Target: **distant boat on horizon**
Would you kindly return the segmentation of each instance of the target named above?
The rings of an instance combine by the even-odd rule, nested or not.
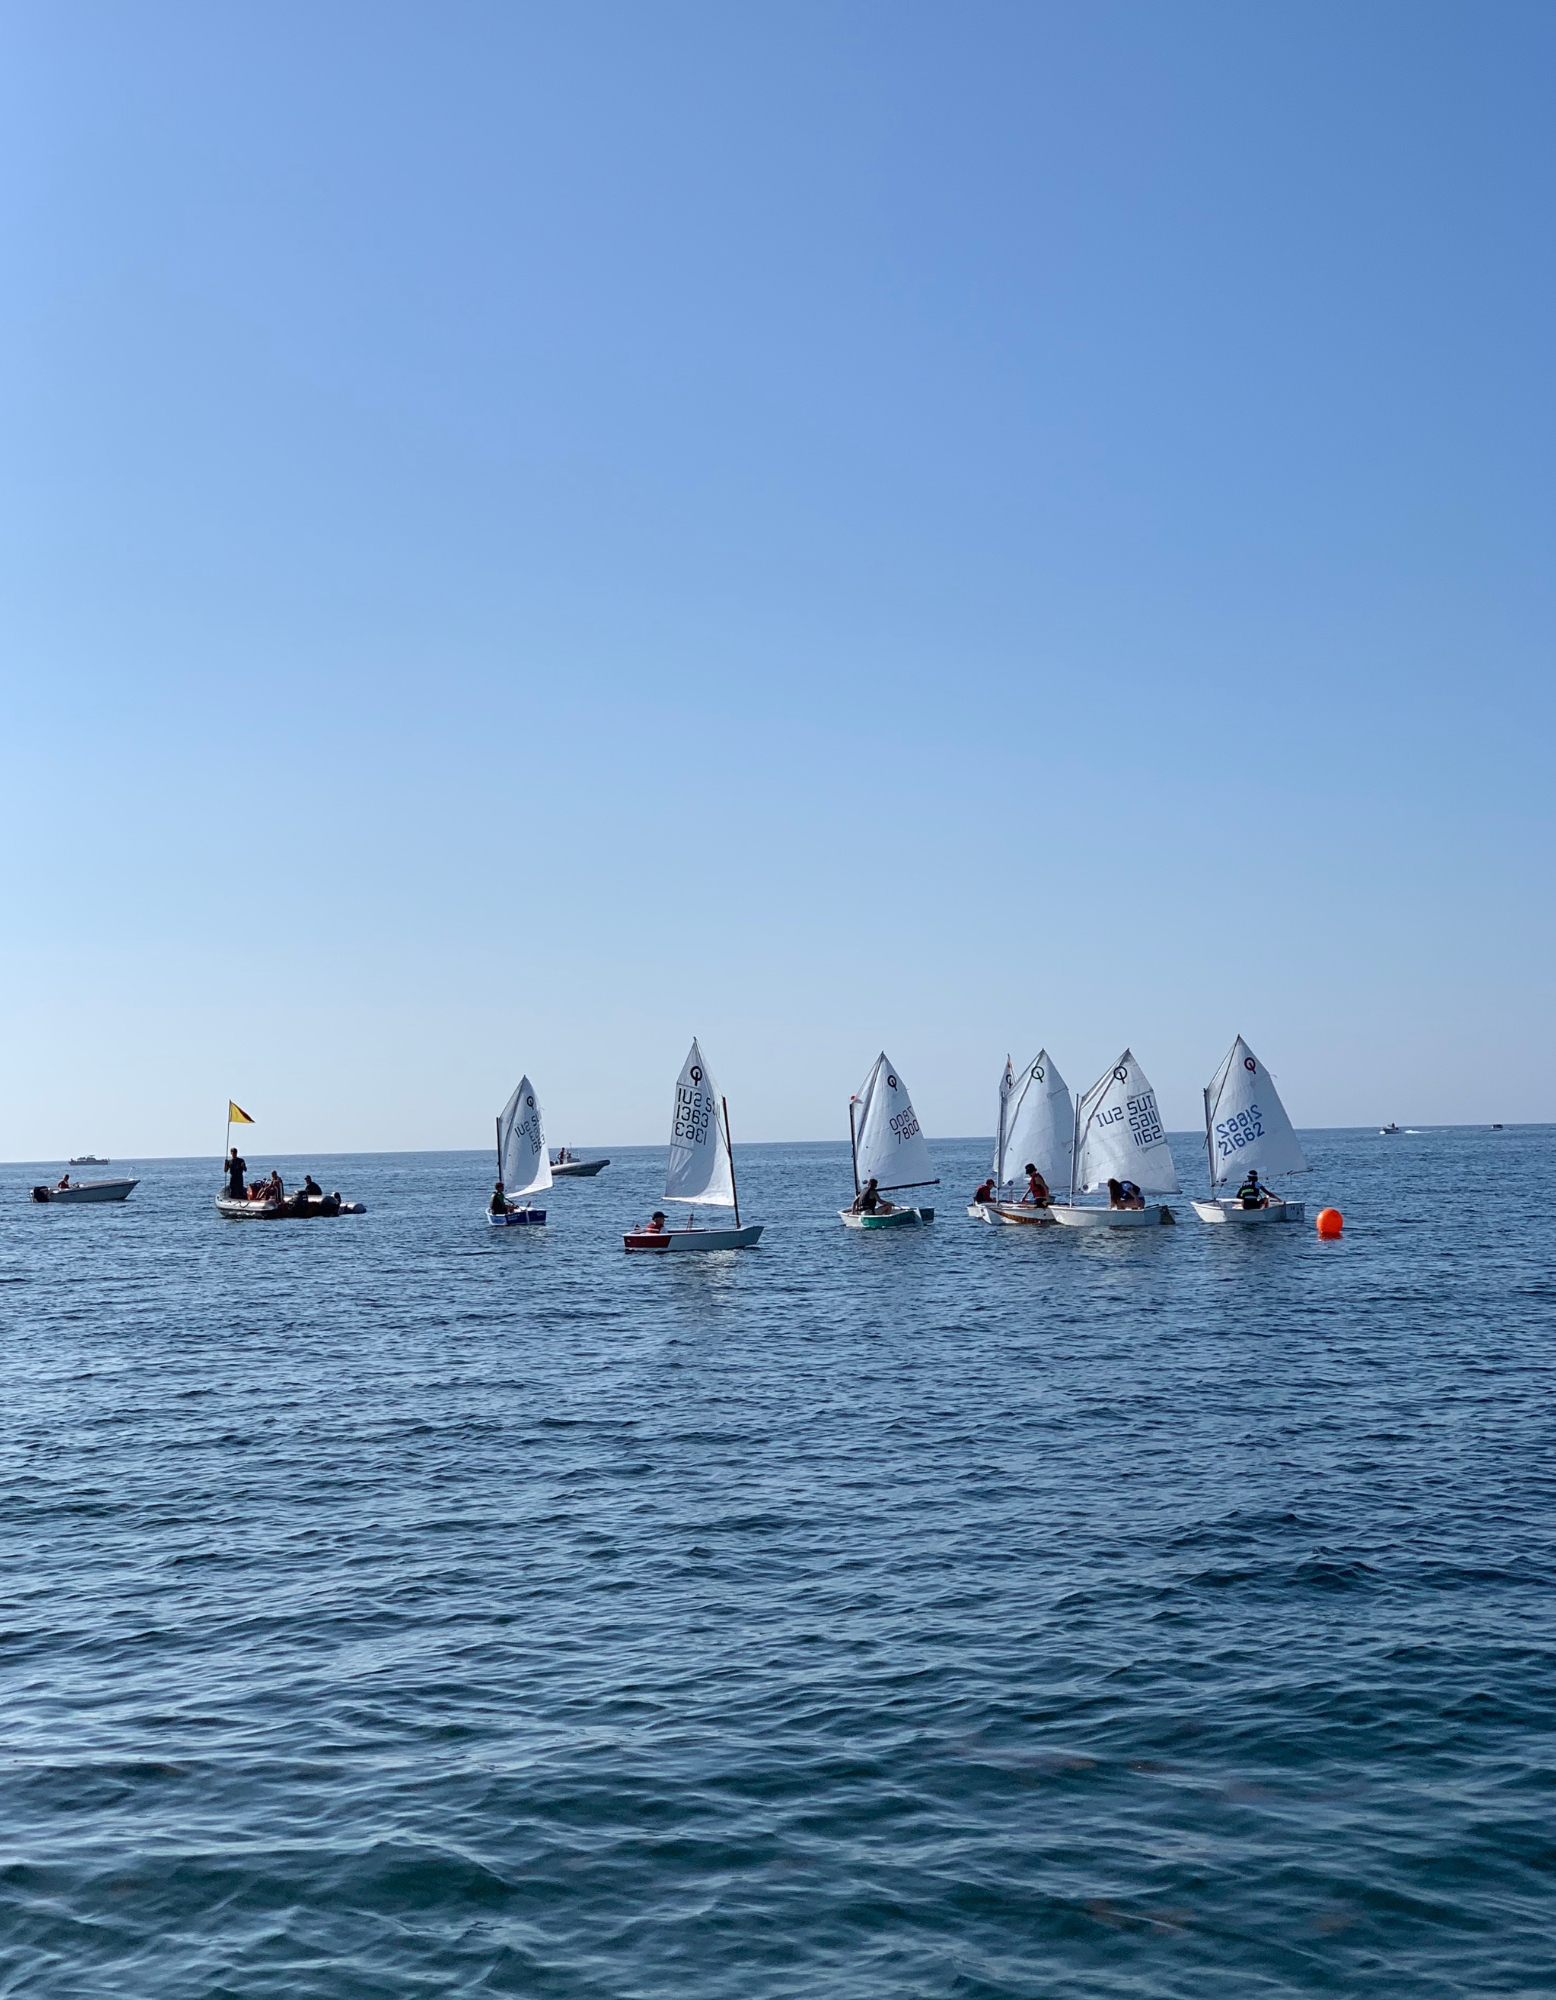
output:
[[[89,1154],[73,1157],[67,1162],[71,1167],[105,1165],[112,1163],[109,1158]]]

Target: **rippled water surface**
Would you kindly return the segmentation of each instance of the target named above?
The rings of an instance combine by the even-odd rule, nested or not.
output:
[[[231,1225],[213,1213],[210,1163],[154,1162],[124,1209],[35,1208],[22,1167],[0,1172],[0,1298],[7,1382],[0,1467],[0,1993],[59,1996],[763,1996],[1544,1995],[1556,1990],[1556,1525],[1551,1207],[1510,1195],[1549,1184],[1553,1133],[1318,1135],[1304,1197],[1346,1210],[1342,1243],[1293,1227],[1248,1234],[1181,1224],[1112,1238],[979,1227],[962,1212],[987,1146],[941,1144],[940,1217],[930,1231],[862,1236],[839,1228],[846,1147],[749,1148],[740,1158],[743,1207],[770,1226],[755,1254],[628,1261],[618,1231],[653,1205],[663,1153],[624,1153],[598,1181],[556,1187],[545,1233],[486,1230],[484,1157],[413,1155],[310,1163],[372,1212],[326,1224]]]

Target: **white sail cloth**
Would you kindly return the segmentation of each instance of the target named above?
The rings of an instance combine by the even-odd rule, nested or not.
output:
[[[1007,1178],[1006,1166],[1011,1098],[1016,1088],[1016,1078],[1011,1060],[1008,1055],[999,1087],[998,1120],[993,1166],[993,1177],[997,1185],[1003,1185]]]
[[[664,1198],[692,1204],[732,1207],[735,1199],[732,1164],[718,1091],[695,1038],[677,1082]]]
[[[544,1139],[541,1110],[534,1090],[527,1076],[520,1081],[498,1118],[498,1143],[500,1172],[506,1194],[512,1199],[551,1188],[553,1180],[548,1150]]]
[[[1080,1100],[1075,1121],[1078,1139],[1077,1180],[1088,1191],[1103,1187],[1109,1178],[1133,1180],[1145,1193],[1177,1193],[1181,1185],[1158,1111],[1154,1091],[1128,1049]]]
[[[1069,1187],[1074,1139],[1074,1112],[1069,1089],[1045,1050],[1017,1076],[1006,1114],[1004,1160],[1009,1169],[1000,1173],[1001,1184],[1024,1174],[1028,1164],[1035,1165],[1052,1190]]]
[[[1309,1165],[1271,1078],[1240,1035],[1205,1091],[1206,1135],[1214,1186],[1255,1169],[1267,1175],[1309,1172]]]
[[[852,1103],[856,1171],[861,1188],[874,1177],[881,1192],[939,1183],[905,1085],[882,1051]]]

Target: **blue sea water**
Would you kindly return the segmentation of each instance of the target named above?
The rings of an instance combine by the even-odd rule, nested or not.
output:
[[[601,1179],[557,1186],[546,1232],[487,1230],[485,1157],[412,1155],[304,1162],[371,1210],[327,1224],[230,1225],[212,1210],[213,1162],[154,1162],[123,1209],[33,1207],[26,1167],[0,1171],[0,1322],[6,1362],[0,1512],[0,1993],[82,1999],[489,1994],[736,2000],[765,1996],[1547,1995],[1556,1990],[1556,1276],[1550,1203],[1551,1130],[1313,1135],[1308,1225],[1248,1233],[1181,1225],[1113,1237],[986,1229],[963,1215],[988,1146],[947,1143],[933,1229],[862,1236],[839,1227],[847,1147],[749,1147],[739,1155],[743,1209],[769,1226],[759,1252],[714,1258],[626,1259],[619,1230],[654,1205],[663,1152],[620,1153]],[[1344,1240],[1320,1244],[1310,1218],[1322,1200],[1346,1211]]]

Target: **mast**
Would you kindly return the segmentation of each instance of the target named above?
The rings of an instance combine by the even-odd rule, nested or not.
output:
[[[1205,1116],[1206,1144],[1210,1199],[1215,1200],[1216,1180],[1212,1130],[1212,1113],[1210,1088],[1207,1084],[1203,1093]]]
[[[999,1114],[999,1126],[997,1139],[996,1172],[997,1185],[1003,1186],[1005,1181],[1005,1170],[1006,1132],[1010,1090],[1002,1087],[1000,1095]],[[1007,1077],[1011,1071],[1011,1058],[1007,1053]]]
[[[501,1116],[499,1113],[494,1121],[496,1129],[497,1171],[497,1178],[500,1182],[503,1176],[502,1154]]]
[[[721,1106],[723,1111],[724,1131],[726,1150],[730,1165],[732,1194],[736,1228],[741,1228],[738,1201],[738,1190],[736,1183],[727,1107],[727,1098],[721,1096]]]
[[[1076,1176],[1080,1145],[1080,1117],[1081,1097],[1076,1095],[1073,1122],[1071,1175],[1070,1190],[1070,1206],[1074,1207],[1076,1196]]]
[[[849,1102],[850,1137],[854,1185],[856,1200],[860,1191],[857,1163],[857,1145],[855,1125],[855,1098],[851,1096]]]

